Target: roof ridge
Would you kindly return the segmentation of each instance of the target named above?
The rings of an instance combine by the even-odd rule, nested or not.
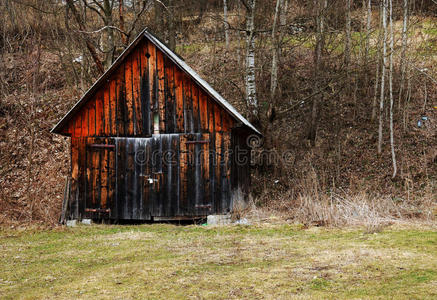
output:
[[[262,134],[246,119],[227,101],[191,68],[183,59],[170,49],[157,37],[148,31],[146,27],[122,53],[114,62],[95,82],[83,95],[80,99],[64,116],[53,128],[50,132],[55,133],[60,133],[60,130],[76,111],[84,105],[84,104],[100,85],[118,66],[144,36],[163,52],[177,65],[184,71],[190,75],[194,81],[230,114],[252,130],[259,134]]]

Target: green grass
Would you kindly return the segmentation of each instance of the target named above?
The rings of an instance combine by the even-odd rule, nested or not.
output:
[[[8,299],[29,299],[42,298],[73,299],[77,298],[166,299],[207,298],[211,299],[296,298],[361,298],[432,299],[437,297],[437,232],[427,229],[391,229],[375,234],[367,234],[361,229],[335,229],[317,228],[303,229],[297,226],[281,225],[228,226],[223,227],[180,226],[156,224],[133,226],[110,226],[96,225],[89,227],[65,228],[54,230],[0,230],[0,297]]]

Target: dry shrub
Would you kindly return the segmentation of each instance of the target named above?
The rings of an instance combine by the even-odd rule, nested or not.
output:
[[[287,219],[307,225],[324,226],[337,226],[352,225],[365,226],[369,233],[377,232],[396,221],[401,220],[419,219],[424,220],[433,220],[435,217],[433,213],[433,196],[431,192],[417,197],[411,201],[386,195],[374,194],[365,187],[356,192],[335,189],[325,192],[320,185],[320,180],[314,170],[308,172],[306,177],[301,178],[300,185],[296,190],[278,191],[266,190],[258,197],[258,203],[271,209],[282,212]]]

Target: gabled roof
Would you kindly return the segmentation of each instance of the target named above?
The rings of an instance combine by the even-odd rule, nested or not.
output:
[[[144,29],[116,60],[106,72],[94,83],[82,97],[73,107],[54,127],[51,131],[53,133],[60,133],[63,127],[98,89],[109,77],[143,38],[147,38],[151,42],[187,74],[208,94],[222,107],[237,120],[258,134],[262,134],[247,120],[228,102],[204,80],[190,67],[176,54],[157,38],[145,29]]]

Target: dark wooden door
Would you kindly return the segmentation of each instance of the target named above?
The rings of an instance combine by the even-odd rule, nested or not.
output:
[[[215,193],[212,187],[211,175],[215,177],[214,166],[211,167],[210,139],[209,134],[163,134],[147,138],[116,138],[116,149],[117,155],[116,170],[116,186],[117,196],[115,217],[119,219],[149,220],[153,218],[160,219],[182,217],[204,216],[213,212],[214,208],[213,198]]]
[[[213,204],[211,194],[211,173],[210,171],[211,157],[215,154],[210,151],[210,135],[206,133],[202,134],[186,134],[180,136],[180,198],[179,213],[183,215],[192,216],[204,216],[213,213]]]
[[[86,218],[101,219],[105,219],[110,217],[112,207],[114,202],[115,180],[115,145],[111,143],[111,139],[89,139],[86,148],[86,175],[85,184],[86,188],[85,203],[85,209],[84,213]]]

